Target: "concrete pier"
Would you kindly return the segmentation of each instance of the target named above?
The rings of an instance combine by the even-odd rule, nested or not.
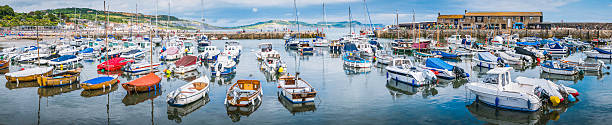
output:
[[[514,29],[510,30],[506,29],[496,30],[491,29],[485,30],[481,29],[477,30],[467,29],[463,29],[455,30],[457,29],[434,30],[417,30],[407,29],[399,30],[399,36],[405,38],[413,38],[413,34],[419,37],[430,37],[436,39],[437,35],[437,31],[441,40],[452,35],[471,35],[472,37],[483,38],[489,36],[505,34],[517,34],[521,37],[531,36],[535,36],[543,38],[549,38],[553,37],[560,38],[565,37],[570,35],[575,38],[580,38],[583,40],[590,40],[600,38],[612,38],[612,30],[592,30],[570,29],[553,29],[549,30],[539,29]],[[398,30],[388,30],[386,31],[381,31],[375,32],[379,38],[398,38]]]

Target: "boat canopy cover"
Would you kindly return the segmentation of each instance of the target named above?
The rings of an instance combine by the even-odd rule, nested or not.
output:
[[[549,48],[552,49],[563,49],[563,45],[562,47],[558,42],[553,42],[555,43],[549,43]]]
[[[99,77],[85,81],[82,83],[97,84],[98,84],[113,80],[114,79],[115,79],[114,77],[102,76],[104,77]]]
[[[126,55],[137,54],[135,53],[141,52],[141,50],[135,49],[133,50],[131,50],[125,53],[125,55]]]
[[[197,58],[196,56],[192,56],[188,55],[186,56],[185,56],[181,58],[177,61],[175,63],[176,66],[187,66],[196,64]]]
[[[515,52],[519,54],[526,55],[533,57],[535,57],[535,54],[532,52],[523,48],[519,47],[515,47]]]
[[[37,68],[32,68],[19,71],[9,73],[5,74],[5,76],[16,77],[23,77],[28,76],[42,74],[50,71],[54,68],[52,67],[35,67]]]
[[[175,54],[177,54],[179,50],[177,47],[170,47],[166,50],[166,54],[170,55]]]
[[[346,43],[344,46],[344,50],[347,51],[351,52],[354,51],[358,51],[358,50],[355,44],[351,43]]]
[[[62,55],[57,54],[53,54],[47,57],[43,57],[43,59],[47,59],[48,60],[57,58],[61,56]]]
[[[517,45],[532,46],[536,46],[540,44],[537,42],[516,42]]]
[[[478,58],[481,60],[489,62],[496,62],[498,58],[499,57],[497,57],[494,55],[488,52],[479,52],[478,54]]]
[[[125,83],[122,84],[125,84],[135,86],[152,86],[158,84],[161,80],[161,78],[154,73],[150,73],[144,76],[129,82]]]
[[[64,61],[70,59],[76,58],[76,56],[74,55],[62,55],[64,56],[59,56],[61,57],[57,58],[50,61],[59,62]]]
[[[441,69],[446,69],[444,70],[453,71],[451,70],[455,67],[445,62],[439,58],[428,58],[426,61],[426,67]]]
[[[91,53],[95,50],[92,48],[88,48],[84,49],[78,52],[81,53]]]
[[[605,54],[612,54],[612,52],[611,51],[607,51],[599,48],[593,48],[596,50],[600,53]]]
[[[442,56],[444,58],[455,58],[459,56],[457,55],[448,53],[441,51],[431,51],[432,53],[433,54]]]

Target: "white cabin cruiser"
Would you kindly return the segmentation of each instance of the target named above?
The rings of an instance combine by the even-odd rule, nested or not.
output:
[[[432,83],[437,78],[433,72],[429,70],[424,69],[417,67],[413,64],[411,60],[407,59],[395,58],[389,66],[385,67],[387,71],[387,80],[393,79],[394,80],[405,83],[415,86],[421,86]]]
[[[219,54],[221,53],[219,49],[218,50],[216,46],[205,46],[204,49],[204,51],[199,54],[200,60],[209,63],[215,62]]]
[[[273,55],[278,54],[278,52],[272,48],[272,43],[260,43],[258,46],[259,49],[256,54],[258,60],[263,60],[263,58],[267,57],[269,55]]]
[[[473,82],[467,84],[466,87],[472,93],[476,95],[476,100],[480,101],[492,106],[514,110],[527,111],[535,111],[539,110],[542,105],[541,98],[536,95],[535,91],[537,86],[517,83],[511,81],[510,70],[512,70],[512,67],[505,67],[501,68],[496,68],[488,71],[483,81]]]

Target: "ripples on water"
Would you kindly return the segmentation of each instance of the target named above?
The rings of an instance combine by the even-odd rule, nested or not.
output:
[[[226,124],[230,123],[253,124],[394,124],[480,124],[484,123],[503,124],[600,124],[609,123],[612,116],[612,99],[610,75],[594,73],[587,73],[583,76],[563,76],[541,73],[539,66],[523,67],[516,66],[512,76],[524,76],[550,79],[557,83],[567,85],[580,91],[579,102],[573,105],[530,113],[501,110],[479,103],[471,103],[474,97],[469,94],[464,86],[468,81],[441,80],[435,85],[415,87],[393,81],[386,82],[384,66],[378,66],[367,69],[355,69],[343,67],[340,55],[336,53],[331,53],[325,49],[317,48],[314,55],[299,55],[296,51],[284,49],[283,40],[240,40],[244,49],[235,75],[219,78],[212,78],[209,96],[183,107],[172,107],[165,104],[166,94],[202,75],[211,76],[206,65],[201,66],[198,70],[181,75],[162,75],[162,90],[147,93],[129,94],[118,86],[101,90],[84,91],[76,84],[67,86],[47,88],[38,88],[35,82],[8,83],[1,77],[0,82],[6,85],[0,88],[0,124],[84,124],[88,123],[105,124],[173,124],[177,123],[192,124]],[[303,104],[292,104],[277,95],[276,81],[277,77],[265,74],[259,70],[255,55],[256,45],[262,42],[270,42],[274,44],[274,49],[281,53],[283,61],[287,63],[287,71],[293,73],[297,71],[301,72],[301,77],[311,83],[319,92],[315,102]],[[262,81],[264,94],[262,102],[258,105],[243,108],[227,107],[223,104],[225,93],[230,85],[238,79],[256,79]],[[464,58],[460,61],[447,60],[451,64],[464,68],[470,75],[469,81],[474,81],[487,70],[471,66],[469,58]],[[95,67],[100,61],[84,62],[80,79],[85,80],[101,76]],[[122,83],[132,80],[138,77],[122,75],[120,79]],[[12,65],[9,70],[3,69],[0,73],[19,70],[20,65]],[[224,41],[213,41],[213,45],[221,48]],[[387,43],[391,40],[381,40]],[[607,59],[606,64],[611,64]],[[608,68],[603,72],[609,72]]]

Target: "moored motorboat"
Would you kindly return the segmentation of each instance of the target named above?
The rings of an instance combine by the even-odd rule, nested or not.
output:
[[[504,67],[502,68],[496,68],[491,70],[486,73],[487,75],[483,81],[473,82],[468,83],[466,87],[470,92],[476,95],[476,100],[480,101],[492,106],[514,110],[527,111],[535,111],[539,110],[542,105],[540,99],[535,92],[536,86],[531,85],[527,85],[516,83],[511,81],[510,70],[512,70],[512,67]]]
[[[128,63],[122,68],[125,74],[126,73],[136,74],[143,73],[147,73],[154,70],[158,70],[159,66],[161,66],[161,63],[154,63],[152,64],[148,62],[142,62],[138,63]]]
[[[146,52],[139,49],[133,49],[126,52],[123,52],[120,57],[122,58],[126,58],[131,59],[142,57],[144,54]]]
[[[387,80],[391,80],[392,79],[400,82],[407,83],[414,86],[422,86],[428,84],[433,83],[434,80],[437,79],[435,75],[432,71],[420,68],[413,64],[411,60],[407,59],[395,58],[397,59],[393,59],[393,60],[389,66],[385,67],[387,71]]]
[[[612,51],[608,50],[606,50],[599,48],[593,48],[593,50],[589,51],[585,51],[584,53],[588,56],[586,57],[593,58],[610,59],[612,59]]]
[[[503,60],[500,58],[488,52],[478,52],[477,55],[472,58],[473,62],[475,65],[486,68],[490,68],[490,69],[494,68],[503,67]]]
[[[150,73],[146,75],[129,82],[125,83],[122,84],[122,87],[129,93],[136,92],[146,92],[159,90],[161,86],[160,85],[161,78],[154,73]]]
[[[79,85],[85,90],[96,90],[101,89],[110,88],[118,83],[120,81],[116,78],[118,77],[105,76],[101,76],[103,77],[97,77],[83,82]]]
[[[272,48],[272,43],[260,43],[258,46],[259,50],[256,53],[257,58],[258,60],[262,60],[264,58],[268,56],[268,54],[273,54],[271,55],[278,54],[278,52]]]
[[[192,70],[196,70],[198,65],[197,66],[197,61],[198,61],[197,57],[188,55],[187,56],[183,56],[182,58],[175,62],[173,66],[170,68],[176,73],[184,73]]]
[[[111,71],[116,71],[122,69],[122,67],[128,63],[133,63],[134,61],[134,60],[122,58],[121,57],[117,57],[108,60],[96,66],[98,70]]]
[[[183,106],[189,104],[202,98],[206,96],[209,90],[209,83],[210,81],[207,76],[203,76],[201,77],[196,79],[178,88],[177,90],[173,91],[167,95],[167,103],[173,106]]]
[[[277,54],[267,54],[263,59],[260,66],[262,70],[264,70],[269,73],[272,74],[280,73],[284,72],[284,69],[286,69],[286,64],[280,60],[280,54],[276,53]]]
[[[39,87],[44,87],[61,86],[71,84],[79,80],[81,70],[80,68],[78,69],[60,72],[58,73],[46,76],[42,76],[37,78],[37,82],[39,85]]]
[[[172,60],[176,60],[181,58],[182,56],[183,58],[183,54],[178,47],[174,46],[170,46],[172,47],[168,47],[162,54],[162,59],[167,61]]]
[[[199,54],[199,57],[201,61],[208,62],[208,63],[215,62],[219,54],[221,53],[220,50],[218,50],[216,46],[207,46],[203,48],[203,52]]]
[[[224,54],[222,55],[220,55],[215,63],[210,67],[211,69],[212,76],[216,76],[232,74],[235,73],[236,66],[236,62],[232,59],[231,58],[233,57]]]
[[[544,61],[541,65],[542,66],[541,68],[543,72],[551,73],[554,74],[569,75],[573,75],[578,73],[579,71],[579,69],[573,66],[559,62],[558,60],[546,60],[548,61]]]
[[[309,83],[302,79],[296,76],[288,75],[284,75],[279,78],[278,86],[279,88],[278,93],[292,103],[303,103],[312,102],[314,101],[317,94],[317,92]]]
[[[30,68],[19,71],[7,73],[5,75],[6,80],[9,82],[21,82],[32,81],[37,80],[37,78],[42,76],[46,76],[52,73],[54,67],[36,67],[34,68]]]
[[[469,74],[465,72],[462,68],[455,66],[449,64],[442,60],[438,58],[427,58],[424,66],[422,65],[419,67],[433,71],[437,78],[448,79],[465,78],[469,77]]]
[[[383,50],[380,50],[376,52],[374,56],[377,63],[387,65],[393,60],[393,58],[390,54]]]
[[[61,65],[72,64],[77,62],[81,59],[74,55],[63,55],[58,58],[51,60],[47,63],[50,65],[55,65],[53,66]]]
[[[261,102],[262,96],[263,94],[262,87],[259,80],[239,80],[228,89],[224,103],[233,106],[240,106],[240,107],[244,106],[255,105],[257,101]]]

